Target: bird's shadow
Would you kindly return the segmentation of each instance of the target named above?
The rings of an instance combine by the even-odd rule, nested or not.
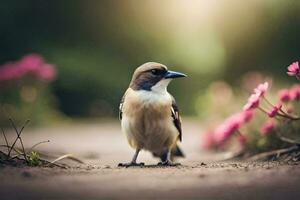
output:
[[[141,168],[180,168],[185,167],[185,166],[181,164],[172,166],[168,165],[164,165],[152,164],[148,164],[150,165],[135,166],[131,166],[127,167],[123,166],[117,166],[117,168],[136,168],[134,169]]]

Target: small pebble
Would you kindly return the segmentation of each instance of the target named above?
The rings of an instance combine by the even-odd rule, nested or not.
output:
[[[24,171],[24,173],[23,171],[21,175],[26,178],[31,178],[32,176],[32,174],[30,172],[26,171]]]
[[[207,176],[204,174],[199,174],[199,178],[203,178]]]

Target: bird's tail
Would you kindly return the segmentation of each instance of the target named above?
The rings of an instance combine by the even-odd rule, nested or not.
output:
[[[178,145],[177,145],[173,147],[171,153],[171,160],[173,161],[175,157],[185,157],[184,153],[183,152]],[[161,160],[163,162],[167,160],[167,152],[164,152],[164,153],[160,155],[154,154],[152,154],[156,157],[159,157]]]

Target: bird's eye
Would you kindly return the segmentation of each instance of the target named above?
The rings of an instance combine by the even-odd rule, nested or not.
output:
[[[160,73],[160,71],[156,69],[152,69],[151,72],[153,75],[159,75]]]

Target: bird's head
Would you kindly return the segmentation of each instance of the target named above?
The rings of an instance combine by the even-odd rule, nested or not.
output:
[[[129,87],[134,90],[142,90],[160,92],[165,92],[170,81],[175,78],[186,77],[186,75],[182,73],[168,70],[168,68],[164,65],[159,63],[153,62],[149,62],[142,65],[136,69],[132,77],[132,79]]]

